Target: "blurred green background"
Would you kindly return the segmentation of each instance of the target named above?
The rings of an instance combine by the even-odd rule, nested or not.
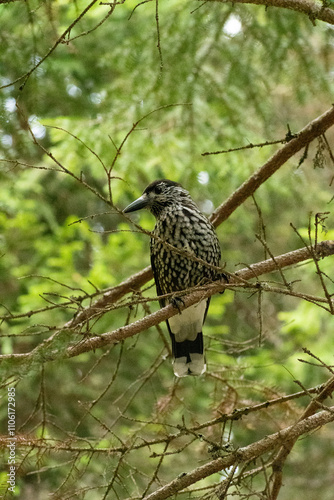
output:
[[[28,353],[72,317],[77,309],[71,300],[88,306],[95,291],[112,287],[149,264],[149,237],[136,231],[114,207],[124,208],[154,179],[164,177],[180,182],[190,193],[204,213],[208,215],[277,150],[279,145],[205,156],[201,153],[284,139],[289,128],[294,133],[332,105],[334,27],[288,10],[242,5],[172,1],[155,3],[128,0],[113,9],[96,1],[77,24],[87,1],[37,1],[7,3],[0,6],[0,86],[1,138],[0,255],[1,353]],[[45,362],[39,358],[19,367],[3,362],[3,383],[11,373],[15,374],[18,435],[29,436],[33,444],[17,448],[17,498],[33,499],[57,498],[110,499],[143,498],[148,492],[211,459],[205,439],[217,443],[230,438],[236,446],[244,446],[295,421],[309,401],[307,397],[244,418],[233,425],[206,427],[204,441],[190,436],[172,440],[168,451],[184,450],[165,456],[157,471],[159,459],[151,456],[165,451],[165,436],[177,431],[176,425],[204,423],[237,407],[247,406],[299,390],[319,384],[327,380],[328,370],[298,360],[314,361],[300,351],[305,346],[329,365],[333,362],[332,317],[327,311],[311,303],[282,294],[262,294],[260,309],[258,294],[240,290],[213,297],[204,333],[207,350],[208,373],[200,380],[189,378],[175,381],[163,339],[168,335],[152,329],[117,345],[69,359]],[[275,256],[301,247],[314,232],[314,216],[318,212],[330,212],[333,198],[333,166],[323,139],[311,145],[302,163],[303,152],[291,159],[228,219],[217,230],[227,271],[231,272],[268,257],[256,235],[260,234]],[[332,499],[333,458],[331,426],[299,442],[287,462],[280,500],[298,498],[302,490],[304,499]],[[323,288],[313,262],[284,271],[295,290],[323,297]],[[90,335],[110,331],[149,313],[140,306],[108,312],[89,325]],[[261,473],[249,484],[246,480],[230,490],[240,498],[258,498],[267,481]],[[69,26],[74,24],[68,35],[26,80],[19,78],[40,61]],[[334,240],[333,217],[328,214],[318,238]],[[319,262],[329,290],[332,294],[332,258]],[[152,229],[155,221],[149,213],[132,216],[146,229]],[[7,410],[6,385],[2,389],[1,421],[6,435]],[[60,350],[79,337],[71,331],[52,346]],[[204,488],[216,483],[226,476],[216,474],[195,486]],[[204,498],[205,490],[180,493],[175,498]],[[278,273],[264,277],[274,283],[282,281]],[[333,130],[325,134],[329,145],[333,143]],[[155,302],[147,303],[151,311],[158,309]],[[143,293],[154,296],[153,286]],[[50,150],[56,162],[44,152]]]

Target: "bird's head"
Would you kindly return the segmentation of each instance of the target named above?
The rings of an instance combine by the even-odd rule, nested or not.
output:
[[[165,179],[161,179],[153,182],[146,188],[141,196],[126,207],[123,211],[125,213],[133,212],[145,208],[149,210],[153,215],[158,216],[167,207],[171,205],[186,205],[193,202],[192,201],[187,191],[183,189],[181,185],[173,181]]]

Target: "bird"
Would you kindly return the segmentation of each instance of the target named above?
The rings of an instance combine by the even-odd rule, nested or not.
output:
[[[227,276],[218,270],[221,254],[220,244],[214,228],[207,218],[200,211],[188,192],[179,183],[166,179],[158,179],[148,185],[141,196],[124,209],[122,213],[128,213],[143,209],[149,210],[157,220],[151,236],[150,248],[151,264],[158,297],[163,295],[170,294],[168,298],[161,297],[159,301],[161,308],[170,303],[179,308],[179,313],[166,321],[172,345],[173,363],[174,374],[178,377],[183,377],[187,375],[200,375],[206,371],[202,329],[208,310],[210,298],[205,299],[183,310],[180,307],[181,298],[174,294],[195,286],[219,279],[228,280]]]

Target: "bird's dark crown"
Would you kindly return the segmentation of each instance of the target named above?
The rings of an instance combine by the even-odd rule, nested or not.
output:
[[[159,194],[165,191],[169,188],[178,187],[182,188],[182,187],[179,183],[166,179],[158,179],[149,184],[144,191],[144,193],[147,193],[154,192],[155,194]]]
[[[154,216],[159,216],[166,207],[170,207],[172,205],[195,206],[189,194],[179,183],[166,179],[160,179],[154,181],[146,187],[142,196],[129,205],[124,211],[125,213],[138,210],[145,208],[152,212]]]

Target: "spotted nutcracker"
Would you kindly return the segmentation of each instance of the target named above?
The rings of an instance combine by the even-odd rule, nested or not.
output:
[[[206,217],[201,213],[187,191],[178,183],[165,179],[153,181],[144,191],[143,195],[124,209],[125,214],[145,208],[149,210],[156,218],[156,224],[151,239],[151,263],[158,296],[181,291],[211,281],[228,277],[209,266],[219,266],[221,254],[218,238],[213,227]],[[174,372],[176,376],[199,375],[205,371],[206,367],[203,351],[203,343],[202,326],[205,320],[211,298],[209,298],[189,307],[166,321],[172,342],[172,350],[174,358]],[[169,299],[160,299],[160,306],[164,307],[168,302],[177,303],[172,294]],[[209,264],[208,266],[190,257],[194,256]],[[178,249],[180,253],[176,251],[171,247]]]

